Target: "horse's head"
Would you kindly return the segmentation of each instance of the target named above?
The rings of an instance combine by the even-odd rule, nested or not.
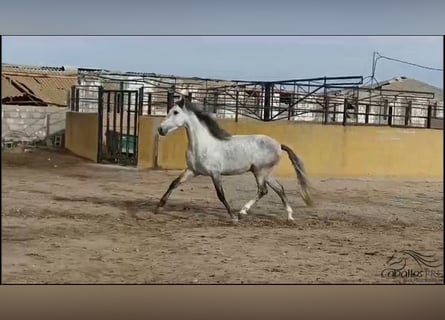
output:
[[[182,96],[180,100],[178,100],[170,110],[167,115],[165,120],[159,125],[158,131],[160,135],[164,136],[173,131],[184,126],[185,126],[187,118],[187,114],[184,110],[185,98]]]

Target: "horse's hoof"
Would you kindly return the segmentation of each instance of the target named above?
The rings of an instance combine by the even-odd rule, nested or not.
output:
[[[238,218],[239,220],[243,219],[247,216],[247,212],[245,211],[240,211],[238,214]]]
[[[157,206],[154,211],[154,212],[152,213],[157,214],[161,213],[163,208],[159,206]]]

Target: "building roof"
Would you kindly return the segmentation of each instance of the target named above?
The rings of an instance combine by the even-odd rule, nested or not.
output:
[[[443,90],[439,88],[418,80],[405,77],[401,76],[402,77],[397,77],[384,81],[378,83],[373,85],[373,88],[378,89],[385,89],[403,91],[410,91],[425,92],[434,93],[434,100],[443,101]]]
[[[63,66],[59,67],[47,66],[22,65],[2,63],[2,72],[15,72],[32,74],[59,75],[66,76],[73,75],[77,75],[78,72],[76,67],[67,67]]]
[[[359,100],[364,100],[369,99],[371,93],[372,97],[378,96],[384,96],[396,98],[399,97],[409,97],[429,100],[431,102],[438,101],[436,102],[443,103],[443,90],[434,86],[418,80],[405,77],[397,77],[384,81],[379,82],[372,85],[367,85],[359,87],[358,96]],[[336,95],[345,96],[353,95],[354,89],[347,88],[336,92]]]
[[[63,67],[60,68],[23,66],[12,65],[6,64],[2,64],[2,103],[7,104],[14,104],[37,105],[42,106],[51,105],[65,107],[67,104],[68,93],[71,87],[77,83],[77,71],[73,70],[67,70]]]

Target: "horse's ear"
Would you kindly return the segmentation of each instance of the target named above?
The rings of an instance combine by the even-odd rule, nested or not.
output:
[[[185,103],[185,100],[183,95],[182,94],[180,100],[178,100],[176,104],[181,108],[183,108]]]

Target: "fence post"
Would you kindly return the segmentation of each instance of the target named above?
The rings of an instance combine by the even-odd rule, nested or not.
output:
[[[392,124],[392,118],[393,108],[394,107],[390,106],[388,108],[388,125],[391,126]]]
[[[294,98],[295,92],[292,92],[290,98],[290,100],[288,110],[288,120],[290,120],[292,111],[294,106]]]
[[[327,123],[328,115],[328,100],[327,95],[326,80],[326,76],[324,79],[324,85],[323,83],[324,89],[324,105],[323,124],[325,124]]]
[[[271,84],[269,83],[264,83],[265,87],[264,104],[264,119],[265,121],[269,121],[270,120],[271,102]]]
[[[427,118],[427,124],[426,122],[427,126],[425,127],[430,128],[431,128],[431,124],[432,112],[432,105],[428,105]]]
[[[75,108],[74,106],[75,110],[73,111],[79,112],[79,89],[77,86],[75,89]]]
[[[329,110],[328,111],[329,105],[329,103],[328,98],[326,94],[326,93],[325,91],[325,96],[324,101],[325,99],[324,103],[325,101],[324,110],[324,117],[323,124],[327,124],[328,120]]]
[[[75,85],[71,86],[69,94],[68,107],[69,105],[69,111],[73,111],[74,94],[74,90],[75,86],[73,86]]]
[[[237,88],[235,96],[236,101],[234,102],[236,102],[235,109],[236,107],[235,114],[235,122],[238,122],[238,118],[239,106],[239,92]]]
[[[139,115],[143,115],[143,105],[144,91],[144,87],[140,87],[139,89],[138,96],[137,94],[138,99],[137,103],[138,109],[137,114]]]
[[[335,123],[336,121],[337,107],[337,103],[334,103],[333,107],[332,122]]]
[[[50,114],[46,114],[46,139],[48,139],[51,133],[50,132]]]
[[[347,123],[347,110],[348,100],[346,97],[344,100],[343,118],[342,125],[346,125]]]
[[[368,124],[369,122],[370,105],[371,104],[366,104],[365,111],[365,124]]]
[[[98,130],[97,137],[98,141],[97,146],[98,144],[97,155],[97,163],[100,163],[102,160],[102,144],[103,136],[102,138],[103,132],[103,93],[104,89],[101,85],[98,89]]]
[[[409,123],[411,118],[412,103],[411,99],[409,102],[408,100],[408,104],[405,109],[405,116],[404,123],[405,121],[405,126],[408,126]]]
[[[388,107],[389,103],[388,99],[385,99],[383,102],[383,120],[388,120]],[[381,123],[379,118],[379,124]],[[381,111],[380,112],[381,114]]]
[[[148,93],[148,115],[152,115],[152,93]]]
[[[174,105],[174,94],[175,88],[176,87],[172,86],[168,89],[167,96],[167,114]]]
[[[359,113],[359,100],[357,95],[355,98],[354,96],[354,109],[355,121],[356,125],[358,123]],[[358,93],[357,94],[358,96]]]
[[[123,94],[124,88],[124,83],[122,80],[120,83],[120,91],[121,91],[119,95],[119,105],[121,116],[122,118],[122,114],[124,113],[124,92]],[[122,129],[122,124],[121,126],[121,131]]]

